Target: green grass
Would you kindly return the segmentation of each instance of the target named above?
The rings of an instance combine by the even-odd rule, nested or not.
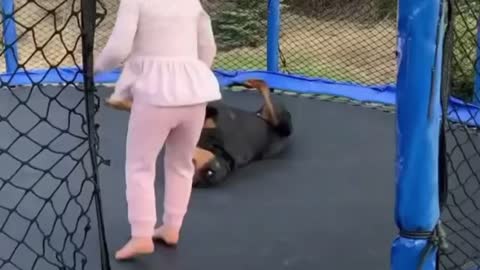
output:
[[[255,49],[250,50],[242,49],[242,52],[219,53],[216,59],[215,68],[229,70],[248,70],[256,69],[266,70],[266,53]]]
[[[288,62],[286,67],[281,66],[281,70],[286,73],[299,74],[304,76],[317,77],[321,77],[339,81],[356,82],[362,81],[362,74],[356,74],[338,65],[330,64],[320,63],[314,58],[305,53],[295,53],[288,57]],[[266,70],[266,54],[257,49],[246,50],[244,48],[241,52],[225,53],[219,53],[214,66],[216,69],[233,70]]]

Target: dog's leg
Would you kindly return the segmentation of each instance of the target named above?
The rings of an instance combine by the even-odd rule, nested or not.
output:
[[[269,121],[271,124],[275,126],[279,124],[278,118],[271,100],[271,95],[270,97],[271,92],[267,84],[262,80],[248,80],[245,84],[250,87],[252,87],[258,90],[262,95],[264,99],[264,111],[262,111],[262,116],[266,117],[267,121]]]
[[[132,106],[133,101],[129,100],[114,100],[108,99],[105,101],[105,105],[117,110],[126,111],[130,111]]]
[[[213,129],[217,127],[216,122],[211,118],[206,118],[205,121],[203,128],[206,128]]]

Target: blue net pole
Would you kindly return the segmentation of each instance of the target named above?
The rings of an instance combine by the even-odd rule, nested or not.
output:
[[[281,24],[280,6],[280,0],[268,0],[268,19],[267,42],[267,67],[268,71],[273,72],[279,72],[279,53],[280,31]]]
[[[15,22],[14,17],[14,0],[2,0],[2,8],[3,30],[3,39],[5,47],[5,57],[6,69],[8,73],[13,73],[17,70],[18,63],[17,58],[18,60],[17,36]]]
[[[476,53],[477,53],[477,57],[475,58],[475,62],[474,66],[475,70],[474,75],[475,73],[475,79],[473,95],[474,95],[472,100],[475,105],[480,106],[480,16],[477,23],[477,43],[476,41],[477,46]]]
[[[441,101],[441,82],[444,29],[444,23],[446,3],[439,0],[400,0],[399,4],[398,25],[398,75],[396,100],[397,104],[397,147],[396,168],[397,172],[395,219],[400,233],[393,243],[391,254],[391,269],[396,270],[436,270],[437,247],[432,244],[431,238],[436,230],[440,215],[439,202],[439,142],[442,112]]]

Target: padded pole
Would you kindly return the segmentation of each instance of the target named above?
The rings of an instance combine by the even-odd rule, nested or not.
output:
[[[479,49],[480,41],[480,18],[478,19],[477,28],[477,46],[474,70],[475,81],[474,86],[473,97],[472,97],[474,105],[480,106],[480,47]]]
[[[400,0],[398,10],[398,71],[396,101],[397,107],[397,120],[396,193],[395,220],[400,232],[398,236],[394,241],[391,251],[391,270],[436,270],[437,247],[426,249],[429,243],[428,237],[435,229],[440,217],[439,200],[439,142],[442,112],[441,103],[441,85],[444,25],[442,16],[446,16],[443,0]]]
[[[2,0],[2,8],[3,30],[3,40],[6,49],[5,56],[6,69],[8,73],[13,73],[16,71],[18,64],[17,59],[18,59],[17,36],[15,23],[14,16],[14,0]]]
[[[280,18],[280,0],[268,0],[268,19],[267,42],[267,70],[271,72],[279,72],[279,51],[280,29],[281,25]]]

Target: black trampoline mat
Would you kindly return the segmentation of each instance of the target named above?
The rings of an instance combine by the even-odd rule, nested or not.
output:
[[[112,255],[129,239],[124,182],[125,140],[129,113],[111,110],[102,106],[97,118],[102,156],[111,160],[111,167],[100,167],[100,183],[108,245],[113,270],[154,269],[182,270],[213,269],[243,270],[286,269],[384,270],[389,268],[391,244],[395,236],[394,215],[394,191],[395,121],[394,115],[357,106],[289,96],[275,96],[284,102],[292,112],[295,130],[292,144],[287,152],[274,159],[262,161],[236,172],[225,185],[211,189],[194,191],[179,246],[173,250],[158,245],[154,254],[131,262],[116,262]],[[93,270],[100,269],[99,249],[94,204],[87,213],[92,226],[83,252],[89,261],[84,269]],[[27,248],[19,249],[11,261],[18,264],[19,269],[56,269],[52,264],[28,261],[41,257],[55,261],[55,253],[33,253]],[[249,92],[225,92],[224,99],[227,103],[249,109],[257,109],[261,101],[260,95]],[[47,120],[65,124],[70,118],[73,132],[81,126],[74,115],[67,119],[65,110],[53,106]],[[158,217],[162,214],[163,179],[162,158],[159,158],[156,184]],[[65,89],[58,99],[72,108],[80,99],[82,94],[72,89]],[[4,186],[0,192],[0,206],[10,206],[19,188],[11,188],[8,192]],[[5,116],[6,108],[16,102],[7,91],[0,93],[0,115]],[[6,236],[0,233],[0,259],[5,260],[9,249],[17,244],[13,241],[2,241]],[[40,232],[31,229],[33,237],[24,241],[30,246],[41,245],[43,239]],[[31,117],[29,111],[22,111],[9,118],[17,124]],[[37,93],[31,100],[30,107],[43,106],[47,98]],[[57,191],[59,198],[51,204],[60,206],[69,200],[68,192]],[[17,154],[27,153],[32,147],[23,142],[11,151]],[[58,148],[72,145],[72,135],[58,138]],[[73,186],[85,179],[83,175],[73,175],[66,181]],[[62,215],[62,220],[76,220],[79,214],[73,210]],[[9,162],[0,158],[2,169],[0,176],[6,179]],[[12,182],[35,177],[23,168],[24,175],[14,176]],[[9,145],[16,135],[0,137],[0,146]],[[41,223],[48,223],[48,217],[54,220],[55,215],[43,209]],[[62,229],[54,230],[50,239],[63,240]],[[9,236],[26,234],[18,226],[7,232]],[[87,183],[78,199],[92,197]],[[49,189],[47,180],[41,180],[36,187],[40,191]],[[31,212],[39,211],[34,206],[40,203],[33,200],[28,204],[23,200]],[[12,224],[21,223],[22,218],[11,216],[8,221]],[[52,137],[46,132],[36,134],[34,138]],[[0,221],[4,222],[7,212],[0,209]],[[111,91],[100,87],[100,95],[104,97]],[[2,270],[16,269],[5,262]],[[45,164],[52,156],[45,155],[41,159]],[[45,91],[53,93],[59,91],[49,87]],[[70,255],[65,247],[66,261]],[[73,269],[82,269],[79,263]],[[82,114],[83,104],[78,110]],[[25,90],[15,89],[20,93]]]

